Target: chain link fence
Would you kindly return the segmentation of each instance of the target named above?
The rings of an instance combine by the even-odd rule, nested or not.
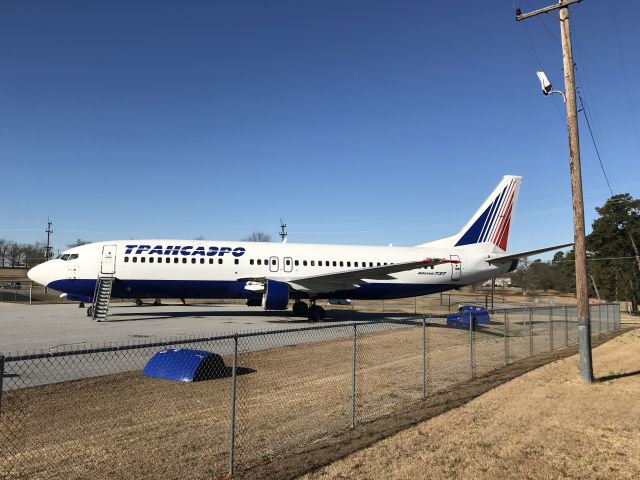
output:
[[[456,385],[527,357],[577,343],[576,307],[543,307],[495,310],[490,324],[477,324],[472,320],[457,328],[448,326],[446,317],[421,316],[255,332],[206,338],[187,338],[15,356],[0,356],[0,478],[146,478],[167,477],[214,478],[236,470],[265,464],[333,442],[339,433],[407,408],[434,393],[450,390]],[[217,353],[216,360],[202,362],[192,383],[168,381],[139,374],[152,355],[170,349],[187,348]],[[592,334],[597,336],[620,328],[619,304],[602,304],[591,306]]]

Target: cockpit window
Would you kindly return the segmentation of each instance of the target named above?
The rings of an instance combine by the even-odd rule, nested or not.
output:
[[[74,260],[78,258],[79,255],[77,254],[71,254],[68,259],[70,262],[70,260]]]
[[[63,260],[63,261],[67,261],[69,259],[70,255],[71,254],[63,254],[59,256],[56,258]]]

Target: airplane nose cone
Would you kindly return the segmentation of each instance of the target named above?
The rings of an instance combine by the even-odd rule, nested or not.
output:
[[[36,266],[32,268],[27,272],[27,276],[33,281],[42,285],[47,286],[50,280],[46,273],[47,269],[46,262]]]

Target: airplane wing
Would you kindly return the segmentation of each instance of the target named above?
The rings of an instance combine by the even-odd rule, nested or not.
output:
[[[256,278],[248,278],[238,279],[239,281],[256,282],[262,282],[268,280],[273,280],[288,283],[293,289],[307,292],[322,293],[345,289],[351,289],[367,283],[370,280],[391,280],[395,278],[391,274],[427,267],[431,267],[446,263],[459,263],[455,260],[436,258],[428,258],[419,261],[415,261],[391,264],[382,266],[363,268],[334,273],[295,278],[272,278],[268,277]]]
[[[495,257],[487,259],[487,262],[491,264],[500,263],[522,258],[550,251],[561,249],[569,246],[573,246],[573,243],[569,243],[535,250]]]

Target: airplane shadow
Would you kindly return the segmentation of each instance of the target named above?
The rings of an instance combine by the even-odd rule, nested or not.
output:
[[[218,311],[207,310],[193,311],[193,309],[183,310],[183,306],[179,306],[180,310],[160,311],[153,312],[146,309],[133,312],[110,312],[105,323],[114,322],[133,322],[151,320],[159,320],[177,318],[224,318],[235,317],[260,319],[267,323],[274,324],[298,324],[313,325],[317,324],[304,317],[294,316],[291,312],[287,315],[282,312],[267,312],[260,310],[250,311],[242,310],[234,311],[230,310]],[[321,323],[361,321],[372,321],[395,315],[390,313],[345,311],[341,310],[327,310],[325,318]]]
[[[617,379],[619,378],[623,378],[638,375],[640,375],[640,370],[636,370],[636,371],[629,372],[609,375],[597,378],[596,380],[599,382],[604,382]]]

